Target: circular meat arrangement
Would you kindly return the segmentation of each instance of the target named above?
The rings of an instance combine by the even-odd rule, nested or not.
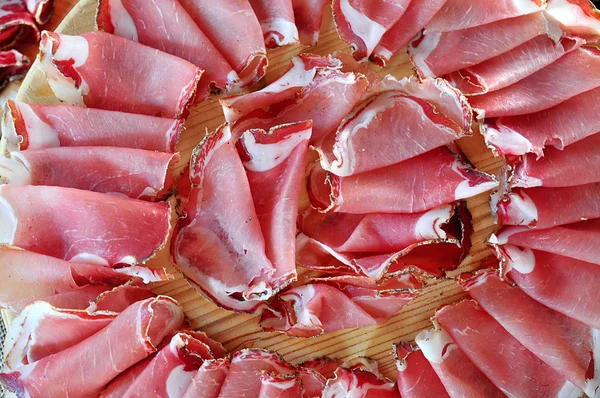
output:
[[[5,345],[0,384],[18,397],[157,397],[166,398],[309,397],[600,397],[600,12],[587,0],[332,0],[236,0],[217,2],[202,0],[82,0],[56,32],[42,31],[38,58],[16,99],[6,101],[0,146],[0,307],[11,322]]]

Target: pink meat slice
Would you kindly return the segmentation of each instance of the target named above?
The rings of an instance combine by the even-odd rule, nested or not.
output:
[[[432,367],[423,354],[423,351],[413,346],[409,343],[401,343],[393,346],[393,351],[396,359],[398,391],[403,398],[422,398],[429,395],[442,398],[449,396],[439,378]]]
[[[294,11],[292,0],[249,0],[252,7],[255,12],[261,26],[262,31],[266,47],[271,48],[297,43],[299,41],[298,30],[295,24]]]
[[[298,31],[300,44],[314,46],[318,43],[319,34],[325,10],[325,6],[328,4],[327,0],[292,0],[295,21]]]

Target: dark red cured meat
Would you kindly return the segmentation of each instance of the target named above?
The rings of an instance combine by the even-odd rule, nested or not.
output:
[[[403,398],[424,398],[428,396],[433,396],[441,398],[449,396],[439,378],[432,367],[424,356],[422,351],[408,343],[404,342],[393,346],[393,351],[396,359],[398,391]]]
[[[4,88],[8,83],[23,76],[30,67],[30,62],[27,57],[16,50],[10,50],[6,51],[0,51],[0,89]]]

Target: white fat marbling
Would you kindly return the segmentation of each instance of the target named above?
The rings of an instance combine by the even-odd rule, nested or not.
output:
[[[586,14],[581,7],[566,0],[549,0],[547,8],[547,12],[562,24],[568,26],[579,26],[584,27],[600,32],[600,21],[587,15]]]
[[[269,32],[274,32],[269,35],[270,38],[274,39],[278,46],[282,46],[298,42],[299,36],[297,28],[294,23],[283,18],[273,18],[261,23],[261,27],[262,31],[265,35]],[[284,37],[282,38],[278,35],[280,34]],[[266,35],[265,39],[269,38]]]
[[[180,365],[171,370],[165,382],[167,394],[169,398],[173,398],[182,397],[190,383],[193,377],[197,371],[194,370],[190,371],[185,371],[185,365]]]
[[[35,149],[51,147],[57,147],[61,146],[57,131],[45,122],[39,118],[39,116],[34,112],[30,106],[24,103],[18,103],[18,107],[22,115],[25,126],[27,132],[36,132],[33,134],[28,134],[28,149]]]
[[[442,228],[442,226],[447,223],[452,215],[453,209],[452,205],[446,205],[432,209],[421,216],[417,222],[415,228],[415,235],[422,238],[423,240],[436,239],[447,239],[447,234]]]
[[[14,240],[18,224],[18,220],[14,211],[12,207],[2,196],[2,186],[0,186],[0,244],[5,244],[12,245]]]
[[[497,187],[500,184],[496,181],[491,181],[471,186],[469,178],[463,175],[459,168],[462,164],[461,160],[456,159],[453,164],[452,169],[455,172],[465,179],[465,180],[459,183],[455,189],[455,199],[457,200],[466,199],[487,191]]]
[[[109,266],[109,262],[104,258],[101,257],[94,254],[84,253],[80,253],[68,260],[71,262],[80,262],[105,266]]]
[[[289,135],[279,142],[272,144],[265,144],[257,143],[255,136],[251,130],[244,132],[241,138],[243,144],[250,156],[251,160],[243,163],[247,170],[258,172],[262,172],[270,170],[276,167],[286,160],[293,150],[301,143],[310,139],[311,134],[311,130],[303,130]]]
[[[379,42],[386,31],[385,27],[372,20],[351,6],[348,0],[340,0],[340,8],[342,13],[349,24],[353,33],[359,37],[364,43],[367,49],[367,56],[370,55],[375,47]]]
[[[528,274],[534,271],[536,264],[535,255],[532,249],[526,248],[521,248],[511,245],[506,245],[502,248],[508,257],[506,273],[514,269],[516,271],[522,274]]]
[[[522,135],[511,129],[506,127],[499,123],[499,129],[488,127],[482,129],[487,146],[492,148],[496,153],[499,148],[503,154],[507,154],[520,156],[534,151],[532,143]]]
[[[512,193],[508,195],[510,199],[509,210],[510,218],[513,222],[518,221],[520,225],[530,225],[538,220],[538,211],[536,206],[532,199],[522,190],[519,194]]]
[[[457,345],[446,331],[442,329],[431,329],[422,331],[415,337],[415,341],[422,351],[427,360],[432,363],[440,363],[443,361],[444,353],[448,353],[457,348]]]
[[[12,152],[9,157],[0,156],[0,183],[4,184],[31,185],[32,177],[29,164],[20,152]]]
[[[427,59],[436,48],[441,37],[441,33],[428,33],[430,34],[425,34],[418,46],[419,47],[413,47],[409,44],[409,53],[415,65],[424,77],[436,77],[435,75],[427,63]]]
[[[110,14],[111,22],[114,28],[114,33],[119,36],[135,41],[139,41],[137,28],[133,19],[124,6],[121,0],[109,0]]]

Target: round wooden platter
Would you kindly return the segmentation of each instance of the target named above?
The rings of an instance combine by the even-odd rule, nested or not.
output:
[[[311,358],[325,355],[345,360],[357,356],[366,356],[378,360],[383,374],[393,379],[397,378],[391,349],[394,342],[413,339],[417,332],[430,326],[429,320],[438,306],[459,300],[465,293],[451,280],[435,281],[428,286],[420,297],[413,301],[382,326],[347,330],[327,334],[314,338],[291,338],[279,333],[266,333],[261,330],[256,316],[238,314],[221,309],[198,294],[172,266],[167,246],[146,264],[152,267],[166,267],[177,275],[173,280],[157,284],[152,289],[157,293],[172,296],[181,303],[192,326],[201,329],[233,351],[248,347],[258,347],[276,350],[292,363],[297,363]],[[348,51],[348,47],[340,40],[332,20],[331,10],[327,10],[325,16],[318,45],[313,48],[290,46],[269,52],[269,66],[267,76],[258,86],[266,84],[276,78],[287,67],[292,56],[305,52],[327,55],[339,50]],[[194,108],[186,122],[186,128],[176,149],[181,153],[181,161],[176,168],[178,174],[188,162],[191,151],[204,135],[206,130],[212,130],[225,121],[218,100],[213,99]],[[489,194],[482,194],[468,201],[468,206],[473,216],[474,227],[473,246],[469,255],[458,270],[451,275],[476,269],[483,258],[488,257],[490,253],[484,242],[495,229],[488,205]],[[80,0],[55,31],[67,34],[80,34],[95,29],[96,0]],[[26,77],[16,99],[30,103],[58,103],[37,64],[37,60]],[[472,162],[481,170],[496,174],[502,163],[487,150],[479,133],[475,131],[473,137],[462,139],[459,144]],[[399,78],[413,74],[412,67],[406,54],[398,54],[384,70],[371,65],[372,69],[381,76],[391,74]]]

